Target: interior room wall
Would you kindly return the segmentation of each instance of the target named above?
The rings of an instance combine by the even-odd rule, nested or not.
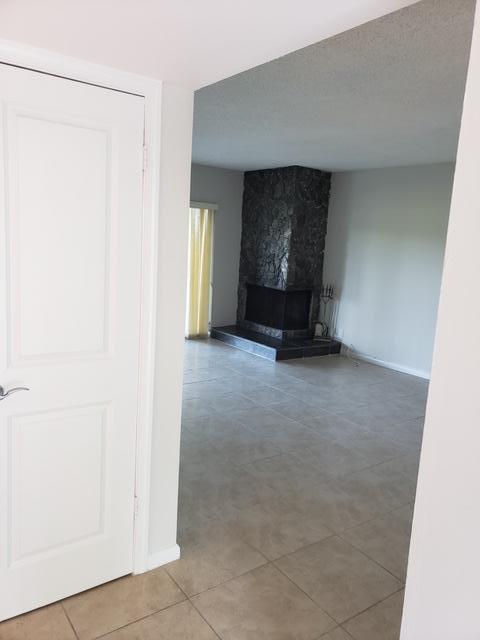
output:
[[[215,215],[214,231],[212,315],[212,326],[218,326],[236,323],[237,297],[241,232],[242,199],[243,191],[243,172],[211,167],[192,163],[191,172],[191,189],[190,193],[192,201],[213,203],[219,205]]]
[[[478,384],[480,356],[480,299],[478,293],[480,258],[478,243],[480,235],[480,160],[478,150],[480,141],[480,27],[477,14],[475,24],[459,144],[438,317],[438,323],[421,458],[409,559],[401,640],[475,640],[479,639],[480,511],[479,507],[480,479],[479,451],[480,447]]]
[[[430,374],[437,310],[454,170],[454,163],[439,164],[337,173],[333,174],[325,254],[324,281],[334,285],[339,299],[335,333],[344,344],[363,357],[398,370],[426,377]]]

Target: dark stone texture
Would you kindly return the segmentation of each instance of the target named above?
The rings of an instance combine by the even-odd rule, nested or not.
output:
[[[237,320],[242,323],[245,319],[247,292],[247,283],[286,291],[304,289],[310,289],[312,293],[309,325],[311,330],[318,316],[319,304],[319,293],[322,283],[323,260],[327,222],[331,174],[323,171],[298,166],[245,172],[242,218],[242,232],[239,279]]]

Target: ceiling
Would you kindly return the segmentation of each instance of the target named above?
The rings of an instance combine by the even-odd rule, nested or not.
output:
[[[416,0],[148,0],[0,0],[0,38],[19,42],[97,63],[194,88],[199,88],[323,39],[410,4]]]
[[[331,170],[362,169],[450,161],[455,160],[474,13],[474,0],[424,0],[416,4],[197,91],[195,97],[193,161],[202,164],[242,170],[284,166],[296,164]]]

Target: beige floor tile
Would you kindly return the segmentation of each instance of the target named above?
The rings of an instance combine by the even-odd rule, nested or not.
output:
[[[184,399],[182,405],[182,417],[185,419],[194,419],[215,414],[215,409],[211,403],[200,398],[193,398],[189,399]]]
[[[288,401],[284,401],[269,405],[269,408],[288,418],[302,422],[305,419],[326,415],[325,411],[317,406],[306,403],[291,396]]]
[[[54,605],[48,606],[0,623],[0,640],[75,640],[75,635],[60,603]]]
[[[367,429],[339,415],[332,413],[324,412],[316,416],[306,416],[299,419],[301,423],[316,431],[321,435],[340,439],[343,441],[359,434],[368,434],[372,432]]]
[[[372,507],[371,502],[348,494],[337,487],[335,481],[330,480],[320,484],[284,495],[283,497],[293,501],[298,512],[302,513],[304,518],[315,515],[321,519],[325,526],[335,532],[340,532],[366,522],[378,514]]]
[[[189,602],[185,602],[173,606],[156,614],[150,616],[105,636],[103,640],[219,640],[217,636]]]
[[[255,419],[251,424],[244,423],[247,428],[253,430],[257,433],[261,433],[270,440],[270,442],[279,448],[285,453],[295,453],[316,444],[322,445],[322,441],[319,435],[313,430],[298,422],[289,419],[275,412],[269,412],[267,408],[262,414],[258,413],[258,423]]]
[[[288,401],[289,397],[285,392],[270,386],[258,386],[254,389],[247,390],[244,395],[254,402],[261,405],[270,405],[277,402]]]
[[[304,418],[301,422],[329,440],[348,448],[360,454],[369,461],[371,466],[411,452],[411,445],[402,443],[391,437],[377,433],[365,427],[356,424],[337,415],[330,414],[315,418]]]
[[[321,636],[320,640],[352,640],[352,637],[344,630],[340,627],[337,627],[336,629],[322,636]]]
[[[212,467],[206,475],[181,484],[181,499],[183,504],[194,509],[204,509],[218,519],[222,519],[231,512],[248,507],[276,496],[274,489],[256,478],[244,468],[231,465],[227,472],[216,467]]]
[[[217,483],[222,480],[221,476],[227,479],[230,473],[231,466],[225,458],[214,448],[209,440],[203,439],[202,441],[191,445],[183,446],[180,457],[180,483],[185,485],[191,482],[205,481]],[[184,440],[188,432],[184,431]]]
[[[345,624],[345,627],[355,640],[399,640],[404,592],[402,591],[393,595],[377,605],[362,613]]]
[[[417,479],[419,463],[419,452],[415,452],[415,453],[403,456],[376,466],[373,470],[377,474],[382,477],[392,479],[393,481],[408,487],[411,492],[415,490]]]
[[[330,438],[319,436],[320,442],[312,442],[308,447],[301,451],[297,451],[297,454],[304,462],[316,467],[317,471],[325,476],[334,477],[339,477],[368,468],[379,461],[377,456],[373,453],[366,455],[348,446],[336,442]]]
[[[268,559],[272,560],[330,536],[332,532],[325,526],[320,514],[313,512],[309,513],[299,512],[293,503],[280,498],[268,501],[240,511],[231,521],[236,530],[241,537],[255,548],[262,552]]]
[[[309,488],[313,485],[317,484],[326,477],[312,464],[293,454],[284,453],[267,459],[254,462],[243,467],[261,482],[265,483],[277,492],[283,494],[296,490],[300,491],[305,488]]]
[[[244,571],[247,564],[257,558],[255,549],[278,564],[301,553],[297,569],[307,584],[353,612],[365,627],[368,640],[378,640],[368,623],[368,611],[379,616],[386,605],[377,605],[402,586],[391,573],[403,579],[415,487],[427,386],[422,380],[364,363],[357,366],[343,356],[274,363],[211,341],[187,341],[187,383],[184,397],[190,418],[183,421],[179,529],[184,560],[189,549],[196,549],[185,578],[222,579],[231,571]],[[285,602],[279,607],[271,597],[258,598],[259,591],[269,592],[264,583],[257,588],[249,577],[267,575],[272,565],[254,569],[201,594],[222,630],[222,640],[311,637],[315,640],[352,640],[343,625],[330,632],[330,626],[307,636],[282,619]],[[307,556],[310,549],[331,549],[320,558]],[[331,530],[344,538],[332,546]],[[389,640],[394,624],[381,633]],[[233,525],[230,537],[219,532]],[[196,561],[201,570],[191,568]],[[202,538],[207,530],[215,532]]]
[[[239,422],[232,419],[229,413],[225,414],[217,414],[191,419],[182,418],[182,427],[185,426],[190,430],[206,438],[214,438],[219,434],[231,432],[242,426]]]
[[[295,427],[289,427],[282,430],[274,431],[272,430],[269,435],[272,442],[276,446],[284,453],[301,454],[307,449],[313,446],[322,444],[320,437],[312,430],[305,427],[299,423],[294,423]]]
[[[210,400],[211,406],[218,412],[226,413],[232,411],[243,410],[257,406],[256,403],[242,395],[237,393],[232,392],[226,394],[218,395]]]
[[[341,537],[363,552],[404,582],[406,575],[410,538],[413,504],[400,509],[342,533]]]
[[[267,565],[195,597],[194,604],[223,640],[317,640],[322,634],[335,626],[330,617],[325,613],[273,566]]]
[[[260,460],[281,454],[283,452],[271,442],[272,441],[261,432],[254,432],[242,426],[240,426],[227,433],[219,433],[213,436],[210,441],[215,450],[219,452],[229,463],[237,465],[245,465],[255,461]]]
[[[231,412],[230,416],[234,421],[239,422],[248,428],[255,431],[260,430],[266,431],[284,430],[296,425],[295,421],[291,420],[268,408],[259,406],[253,409],[244,410]]]
[[[424,407],[420,407],[418,402],[410,402],[405,398],[395,398],[389,397],[388,399],[358,407],[351,409],[343,410],[337,406],[333,408],[334,412],[351,421],[372,429],[381,428],[383,424],[387,423],[393,425],[411,419],[417,418],[423,415]]]
[[[157,569],[140,575],[128,576],[82,593],[67,599],[63,603],[66,611],[80,640],[90,640],[186,599],[184,595],[163,569]]]
[[[166,566],[166,571],[170,574],[185,593],[190,596],[199,593],[266,563],[265,557],[244,541],[233,527],[215,525],[200,532],[192,532],[192,537],[182,541],[182,555],[180,559]]]
[[[185,370],[184,375],[184,384],[195,383],[214,380],[231,375],[231,370],[225,367],[222,367],[219,363],[213,362],[208,366],[203,366]]]
[[[406,505],[414,500],[415,494],[415,482],[401,475],[386,471],[389,467],[383,469],[383,465],[360,471],[339,479],[337,485],[342,490],[355,499],[361,501],[370,508],[372,516],[381,515]]]
[[[277,560],[275,564],[290,577],[293,581],[339,623],[355,615],[383,599],[400,588],[401,583],[371,560],[338,537],[332,537]]]
[[[179,493],[178,534],[180,538],[187,532],[191,530],[196,530],[208,526],[214,522],[218,521],[217,514],[206,507],[203,507],[196,503],[194,498],[189,491],[185,491],[180,487]]]
[[[184,383],[182,398],[184,400],[198,398],[208,401],[213,397],[217,396],[220,394],[227,393],[230,391],[219,391],[219,380],[214,380],[212,381],[204,381],[189,383]]]

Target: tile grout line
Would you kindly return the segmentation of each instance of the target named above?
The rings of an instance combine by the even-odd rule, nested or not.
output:
[[[205,589],[201,591],[195,593],[190,596],[180,587],[174,577],[165,569],[174,582],[176,583],[185,595],[189,600],[196,597],[213,590],[217,588],[225,585],[232,581],[244,576],[256,570],[266,566],[274,562],[267,559],[265,555],[259,551],[255,548],[250,545],[249,546],[253,549],[259,553],[264,558],[265,562],[255,567],[248,569],[237,574],[212,586]]]
[[[382,565],[376,560],[370,556],[365,552],[361,549],[357,547],[352,543],[348,540],[344,539],[341,535],[339,535],[340,539],[358,552],[360,553],[383,570],[387,573],[403,586],[401,587],[404,588],[405,584],[403,580],[399,578],[388,569]]]
[[[195,594],[188,596],[183,590],[170,573],[168,574],[186,597],[191,603],[204,620],[204,617],[198,609],[192,599],[214,590],[242,577],[246,576],[258,570],[271,566],[284,576],[293,586],[301,592],[319,609],[332,620],[335,625],[337,626],[341,625],[316,602],[280,568],[275,564],[276,560],[268,560],[261,551],[258,552],[266,559],[265,563],[241,573]],[[205,620],[216,634],[219,635],[212,626]],[[319,541],[320,542],[334,536],[332,535]],[[256,547],[250,547],[254,549]],[[333,627],[330,631],[334,629]]]
[[[193,601],[189,598],[188,600],[191,605],[205,623],[219,640],[223,640],[219,634],[206,618],[205,618],[203,614],[198,608]]]
[[[79,640],[79,637],[73,624],[65,608],[63,600],[61,600],[60,603],[61,606],[65,616],[69,623],[69,624],[73,631],[74,635],[77,640]]]
[[[252,549],[256,551],[265,559],[265,563],[236,575],[228,579],[190,596],[187,595],[167,569],[165,570],[186,597],[188,600],[213,590],[230,582],[255,571],[256,570],[271,565],[280,571],[293,584],[309,598],[314,603],[319,606],[305,591],[276,564],[280,560],[301,551],[306,550],[313,546],[335,537],[339,538],[359,553],[375,564],[392,577],[399,582],[401,586],[383,599],[351,617],[353,618],[383,601],[405,588],[405,582],[390,571],[373,558],[347,540],[343,538],[341,533],[329,529],[331,534],[273,559],[269,559],[262,551],[242,538],[242,541]],[[401,509],[412,503],[407,504],[396,508],[361,524],[344,530],[347,531],[372,521]],[[343,624],[335,621],[337,625]]]
[[[276,562],[294,554],[308,549],[311,547],[333,538],[339,538],[359,553],[375,564],[401,584],[400,588],[394,591],[388,596],[385,599],[405,588],[405,582],[363,551],[355,546],[349,541],[344,539],[339,533],[333,532],[332,534],[315,542],[311,543],[292,552],[283,555],[270,562],[274,564],[283,574],[284,572],[276,563]],[[296,584],[294,580],[290,578],[293,583]],[[300,588],[299,585],[295,585]]]
[[[344,539],[342,535],[345,532],[370,523],[380,518],[391,514],[398,510],[402,509],[411,504],[411,500],[410,502],[378,515],[351,527],[344,529],[340,532],[334,530],[324,521],[322,521],[326,529],[330,530],[331,535],[313,542],[298,548],[270,561],[271,562],[275,562],[299,551],[302,551],[332,537],[339,537],[351,546],[355,546],[352,543]],[[356,547],[353,547],[362,553],[374,562],[390,573],[391,573],[376,561],[371,558],[361,550]],[[393,574],[390,574],[398,580],[402,581]]]
[[[343,625],[347,624],[359,616],[364,614],[379,605],[385,602],[390,598],[400,593],[404,589],[404,585],[403,587],[393,592],[384,598],[366,608],[365,609],[350,617],[340,623],[338,623],[343,629]],[[344,630],[349,633],[345,628]]]
[[[332,620],[337,627],[340,623],[335,620],[332,615],[331,615],[326,611],[302,588],[287,574],[279,567],[274,563],[272,561],[273,566],[294,586],[300,591],[319,609],[331,620]],[[335,627],[326,632],[333,631]]]
[[[197,607],[190,596],[188,595],[174,577],[170,573],[165,567],[165,571],[181,592],[182,592],[186,599],[191,605],[195,610],[201,618],[208,626],[217,637],[220,640],[222,640],[221,637]],[[199,594],[194,594],[197,595]],[[194,597],[196,596],[191,596]]]
[[[178,605],[185,603],[188,599],[185,595],[185,599],[182,600],[169,605],[163,608],[154,611],[146,615],[140,617],[127,623],[101,634],[102,635],[96,636],[93,640],[99,640],[106,637],[111,634],[143,621],[158,614],[173,608]]]

